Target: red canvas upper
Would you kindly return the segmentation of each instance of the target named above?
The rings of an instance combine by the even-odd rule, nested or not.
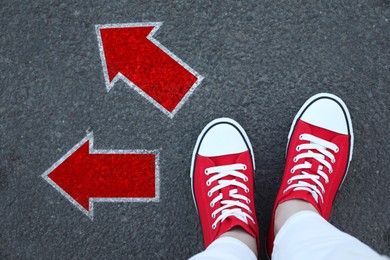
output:
[[[208,157],[197,155],[196,160],[193,179],[193,191],[202,227],[205,247],[207,247],[216,239],[225,232],[230,230],[234,227],[239,226],[251,235],[256,238],[259,245],[259,236],[258,225],[255,212],[253,186],[254,188],[254,171],[250,151],[227,155]],[[247,192],[242,187],[231,185],[215,192],[209,198],[208,193],[213,187],[218,186],[218,181],[213,181],[209,187],[206,182],[217,173],[206,175],[205,171],[209,168],[216,166],[232,165],[233,164],[244,164],[247,170],[237,170],[247,176],[247,181],[241,179],[233,176],[227,176],[219,180],[236,180],[249,188],[249,192]],[[221,193],[224,200],[235,200],[245,204],[249,207],[249,211],[241,207],[229,207],[230,210],[235,208],[241,210],[251,216],[253,220],[244,217],[244,221],[234,216],[230,216],[217,224],[215,229],[212,228],[213,223],[223,212],[219,212],[213,219],[212,214],[218,208],[223,206],[219,200],[212,208],[210,204]],[[234,199],[229,196],[229,192],[234,189],[237,189],[237,193],[246,197],[251,201],[248,202],[241,199]]]

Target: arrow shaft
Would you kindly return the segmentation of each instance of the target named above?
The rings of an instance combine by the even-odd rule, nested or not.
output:
[[[121,197],[125,198],[150,197],[155,197],[155,154],[118,154],[114,155],[108,154],[91,154],[91,165],[93,166],[86,176],[89,180],[90,186],[89,185],[90,191],[89,190],[90,197],[99,198],[110,198]]]
[[[142,89],[146,93],[154,96],[157,102],[162,103],[166,100],[171,100],[175,102],[179,102],[187,92],[188,90],[187,86],[194,84],[197,79],[188,71],[159,48],[151,42],[149,41],[143,45],[138,47],[140,50],[143,46],[143,51],[138,56],[136,61],[134,61],[134,71],[125,71],[126,75],[125,76]]]

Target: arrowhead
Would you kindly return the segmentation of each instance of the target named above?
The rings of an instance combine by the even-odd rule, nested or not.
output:
[[[104,49],[105,60],[110,84],[113,83],[114,78],[122,71],[126,71],[129,73],[135,73],[140,60],[143,54],[142,47],[147,40],[147,36],[151,33],[155,26],[145,26],[141,27],[110,28],[99,28],[102,42]]]
[[[88,136],[85,138],[54,165],[42,176],[73,203],[88,215],[90,211],[89,199],[90,191],[88,185],[88,179],[86,179],[90,170],[89,153],[90,140]]]
[[[158,168],[158,160],[159,154],[157,150],[95,150],[93,147],[93,135],[91,132],[45,172],[41,176],[67,199],[89,217],[93,218],[93,206],[95,202],[108,202],[159,201]]]

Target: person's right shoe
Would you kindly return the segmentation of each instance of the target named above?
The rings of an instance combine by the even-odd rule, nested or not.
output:
[[[312,204],[323,218],[329,219],[330,214],[335,196],[344,180],[352,157],[353,145],[353,132],[351,119],[347,107],[341,99],[331,94],[321,93],[310,98],[301,108],[294,119],[288,137],[286,164],[283,179],[275,202],[270,226],[268,235],[267,248],[267,254],[269,258],[272,256],[274,237],[274,231],[275,211],[279,204],[289,200],[303,200]]]

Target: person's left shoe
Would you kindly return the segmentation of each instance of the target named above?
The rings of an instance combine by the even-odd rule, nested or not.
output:
[[[254,204],[254,175],[255,165],[253,151],[252,147],[246,134],[242,127],[234,120],[227,118],[220,118],[211,122],[206,126],[198,137],[192,158],[191,175],[193,198],[199,214],[203,232],[204,243],[206,248],[215,240],[223,234],[235,227],[240,227],[255,238],[259,247],[259,231]]]

